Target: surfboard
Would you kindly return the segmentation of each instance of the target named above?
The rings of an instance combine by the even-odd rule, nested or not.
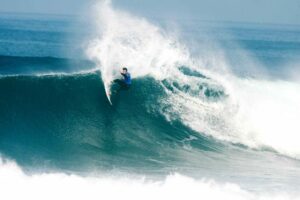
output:
[[[110,104],[113,105],[112,103],[111,96],[111,82],[107,82],[105,83],[104,84],[105,88],[106,96]]]

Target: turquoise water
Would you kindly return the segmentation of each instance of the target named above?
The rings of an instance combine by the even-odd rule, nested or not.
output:
[[[204,102],[212,102],[221,103],[230,98],[230,94],[222,83],[209,74],[196,71],[188,66],[180,66],[179,70],[184,76],[199,81],[192,84],[165,78],[159,81],[149,75],[136,77],[133,72],[133,85],[129,91],[119,93],[113,97],[113,106],[109,104],[106,96],[101,74],[96,62],[84,55],[85,49],[80,45],[85,38],[91,35],[88,30],[82,31],[76,21],[69,19],[19,19],[15,16],[1,16],[0,22],[0,153],[6,158],[12,159],[28,173],[53,172],[65,172],[86,175],[92,172],[125,173],[145,175],[150,178],[161,178],[175,172],[190,176],[197,179],[210,178],[223,182],[235,182],[248,191],[282,190],[287,191],[296,191],[300,182],[300,165],[297,149],[288,155],[275,146],[265,145],[253,148],[241,140],[223,140],[213,134],[198,130],[189,124],[186,117],[178,117],[176,112],[171,112],[171,119],[163,114],[172,110],[173,103],[167,104],[160,102],[182,92],[201,99]],[[253,63],[249,64],[249,57],[241,56],[245,51],[260,64],[258,68],[268,73],[268,79],[288,81],[288,76],[285,72],[294,68],[287,64],[300,60],[300,28],[296,26],[262,25],[235,23],[221,23],[194,21],[179,22],[182,31],[181,39],[190,48],[193,56],[216,47],[206,45],[213,39],[223,51],[233,73],[244,79],[262,75],[251,69]],[[218,132],[227,136],[226,129]],[[200,45],[189,46],[196,43]],[[158,26],[164,27],[164,23]]]

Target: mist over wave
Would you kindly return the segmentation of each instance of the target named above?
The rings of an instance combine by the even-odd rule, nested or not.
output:
[[[98,63],[106,89],[109,90],[111,81],[117,77],[118,71],[122,66],[127,66],[135,78],[149,76],[155,78],[165,89],[167,97],[160,100],[161,113],[170,121],[178,120],[202,134],[207,134],[219,139],[235,143],[240,143],[254,148],[269,147],[283,154],[298,158],[300,154],[300,149],[296,142],[299,138],[298,134],[300,130],[296,119],[300,117],[300,93],[300,87],[298,83],[250,78],[241,78],[232,73],[226,58],[207,53],[204,61],[197,57],[192,57],[189,52],[188,47],[178,41],[174,35],[150,23],[145,19],[135,17],[128,13],[113,8],[110,1],[104,1],[97,6],[94,18],[96,26],[98,26],[99,36],[91,41],[86,54]]]

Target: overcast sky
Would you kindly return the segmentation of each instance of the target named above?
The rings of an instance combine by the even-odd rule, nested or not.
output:
[[[131,12],[141,15],[174,18],[193,18],[205,20],[245,21],[250,22],[276,23],[291,24],[300,24],[300,0],[114,0],[113,2],[115,6],[128,10]],[[95,0],[0,0],[0,11],[5,12],[12,12],[16,13],[23,12],[33,13],[62,14],[73,15],[80,14],[83,9],[87,9]]]

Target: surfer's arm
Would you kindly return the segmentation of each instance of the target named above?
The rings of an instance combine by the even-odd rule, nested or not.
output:
[[[121,72],[121,74],[125,79],[127,76],[127,74]]]

